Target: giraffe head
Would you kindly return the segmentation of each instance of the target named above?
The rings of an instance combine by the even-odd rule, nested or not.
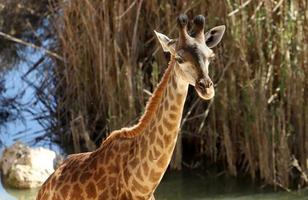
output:
[[[213,83],[209,75],[208,67],[211,60],[215,58],[212,48],[216,46],[220,41],[225,31],[225,26],[223,25],[214,27],[204,34],[205,18],[201,15],[196,16],[193,21],[193,29],[189,34],[187,30],[188,22],[188,17],[185,15],[180,15],[177,20],[177,24],[179,31],[179,38],[175,39],[171,39],[165,35],[161,33],[155,32],[156,35],[165,52],[170,52],[175,59],[177,63],[176,67],[180,73],[178,73],[181,79],[194,86],[199,96],[204,99],[211,99],[215,94],[214,90]]]

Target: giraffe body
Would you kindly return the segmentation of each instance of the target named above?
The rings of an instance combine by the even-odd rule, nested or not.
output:
[[[185,75],[185,65],[177,60],[177,55],[173,54],[176,50],[169,46],[166,36],[162,37],[162,34],[156,33],[164,49],[172,53],[171,60],[161,81],[155,90],[146,107],[145,113],[136,125],[130,128],[123,128],[112,133],[110,135],[96,151],[72,155],[53,173],[43,185],[38,194],[37,200],[103,200],[154,200],[153,194],[161,180],[166,170],[171,159],[172,153],[176,144],[183,108],[191,78],[196,75],[196,86],[201,79],[208,80],[208,74],[205,74],[204,70],[197,70],[188,79]],[[201,88],[197,90],[198,94],[204,98],[213,98],[213,85],[203,85],[200,83]],[[188,40],[184,41],[185,37],[180,35],[180,40],[177,46],[178,51],[190,42]],[[199,57],[191,54],[186,57],[182,55],[186,59]],[[180,23],[180,30],[184,30],[184,25]],[[201,40],[196,36],[195,40]],[[200,41],[205,43],[204,38]],[[189,39],[191,44],[193,38]],[[189,64],[197,62],[193,61]]]
[[[96,151],[88,153],[75,154],[69,157],[54,173],[46,182],[38,195],[38,199],[113,199],[117,200],[122,199],[142,199],[147,200],[154,199],[153,193],[161,179],[170,161],[172,153],[176,143],[177,135],[183,107],[187,92],[188,85],[182,84],[177,80],[174,69],[175,62],[173,60],[170,64],[160,85],[154,94],[155,98],[150,102],[148,106],[153,106],[152,111],[145,114],[141,122],[145,124],[139,124],[131,128],[124,128],[111,134]],[[45,192],[40,192],[49,189]]]

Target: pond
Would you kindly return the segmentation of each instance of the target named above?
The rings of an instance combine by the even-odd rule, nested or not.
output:
[[[156,193],[156,199],[163,200],[213,200],[217,199],[222,200],[277,200],[275,199],[284,200],[308,200],[308,190],[301,191],[297,192],[275,191],[271,188],[261,189],[258,183],[254,183],[249,179],[237,179],[224,176],[215,176],[199,172],[193,171],[191,172],[187,172],[167,173],[164,177]]]
[[[234,200],[308,200],[308,190],[294,192],[276,191],[276,192],[271,189],[260,189],[259,185],[253,183],[249,180],[238,179],[222,176],[205,175],[197,171],[191,172],[170,172],[166,173],[155,194],[157,200]],[[26,190],[19,190],[0,187],[0,200],[12,200],[16,199],[23,200],[34,200],[38,189]]]

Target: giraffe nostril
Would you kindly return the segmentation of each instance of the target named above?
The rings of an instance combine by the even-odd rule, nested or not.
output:
[[[209,87],[212,87],[213,86],[213,82],[211,81],[209,81]]]
[[[198,82],[198,86],[201,90],[205,90],[207,86],[206,87],[206,83],[204,79],[200,79]]]
[[[209,79],[204,78],[202,79],[201,79],[197,82],[198,86],[201,90],[204,90],[209,88],[213,86],[213,82]]]

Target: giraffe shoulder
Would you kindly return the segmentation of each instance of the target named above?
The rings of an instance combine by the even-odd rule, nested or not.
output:
[[[133,138],[139,135],[136,130],[133,129],[135,128],[122,128],[122,129],[114,131],[102,142],[101,147],[105,147],[108,146],[115,141],[118,141],[124,139],[124,140]]]

